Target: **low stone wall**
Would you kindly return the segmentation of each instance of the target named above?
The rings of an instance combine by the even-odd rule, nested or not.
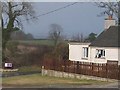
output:
[[[89,79],[94,80],[107,81],[115,81],[117,80],[104,78],[99,77],[91,76],[78,74],[72,73],[63,72],[51,70],[42,69],[42,71],[41,72],[44,77],[45,75],[57,77],[72,78],[83,79],[91,80]]]

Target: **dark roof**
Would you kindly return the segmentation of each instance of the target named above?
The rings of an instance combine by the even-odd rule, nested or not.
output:
[[[90,45],[90,46],[97,46],[97,47],[120,47],[120,44],[118,42],[120,42],[120,39],[118,39],[118,33],[120,35],[120,31],[118,32],[118,30],[120,29],[120,26],[111,26],[111,27],[109,27],[109,29],[105,30],[95,39],[95,41],[92,42]],[[118,41],[119,40],[119,41]]]

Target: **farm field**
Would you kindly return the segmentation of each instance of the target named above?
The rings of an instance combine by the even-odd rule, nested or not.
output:
[[[3,87],[54,87],[60,85],[58,86],[67,87],[65,86],[69,87],[72,86],[77,87],[83,85],[97,85],[95,84],[100,85],[102,85],[107,83],[109,83],[104,81],[88,80],[83,79],[79,80],[77,79],[63,78],[51,77],[47,76],[43,76],[40,74],[33,74],[29,75],[25,75],[10,77],[5,77],[2,79],[2,83]]]
[[[44,39],[46,40],[42,39],[40,40],[19,40],[20,45],[21,44],[25,44],[36,45],[50,45],[50,46],[54,45],[54,42],[51,40]]]
[[[13,40],[11,41],[16,41],[20,43],[21,44],[34,45],[44,45],[53,46],[54,45],[54,41],[53,40],[45,39],[37,39],[39,40],[36,39],[34,40]],[[67,44],[69,42],[67,41],[62,41]]]

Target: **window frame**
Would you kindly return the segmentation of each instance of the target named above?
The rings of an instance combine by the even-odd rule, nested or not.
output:
[[[105,59],[106,53],[105,49],[96,49],[95,59],[96,58],[101,59]]]
[[[89,53],[89,47],[82,47],[82,51],[83,53],[82,57],[84,58],[81,59],[88,59]]]

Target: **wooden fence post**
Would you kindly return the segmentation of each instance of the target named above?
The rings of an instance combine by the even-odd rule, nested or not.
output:
[[[108,64],[106,62],[106,76],[108,82]]]
[[[94,63],[92,63],[92,77],[93,75],[94,67]]]
[[[75,61],[73,61],[72,65],[73,63],[73,67],[72,70],[73,68],[72,73],[75,73]]]
[[[98,76],[100,76],[99,73],[100,75],[99,70],[99,62],[98,65]]]
[[[79,61],[77,61],[77,69],[76,67],[77,71],[76,69],[77,72],[75,73],[79,74]]]

